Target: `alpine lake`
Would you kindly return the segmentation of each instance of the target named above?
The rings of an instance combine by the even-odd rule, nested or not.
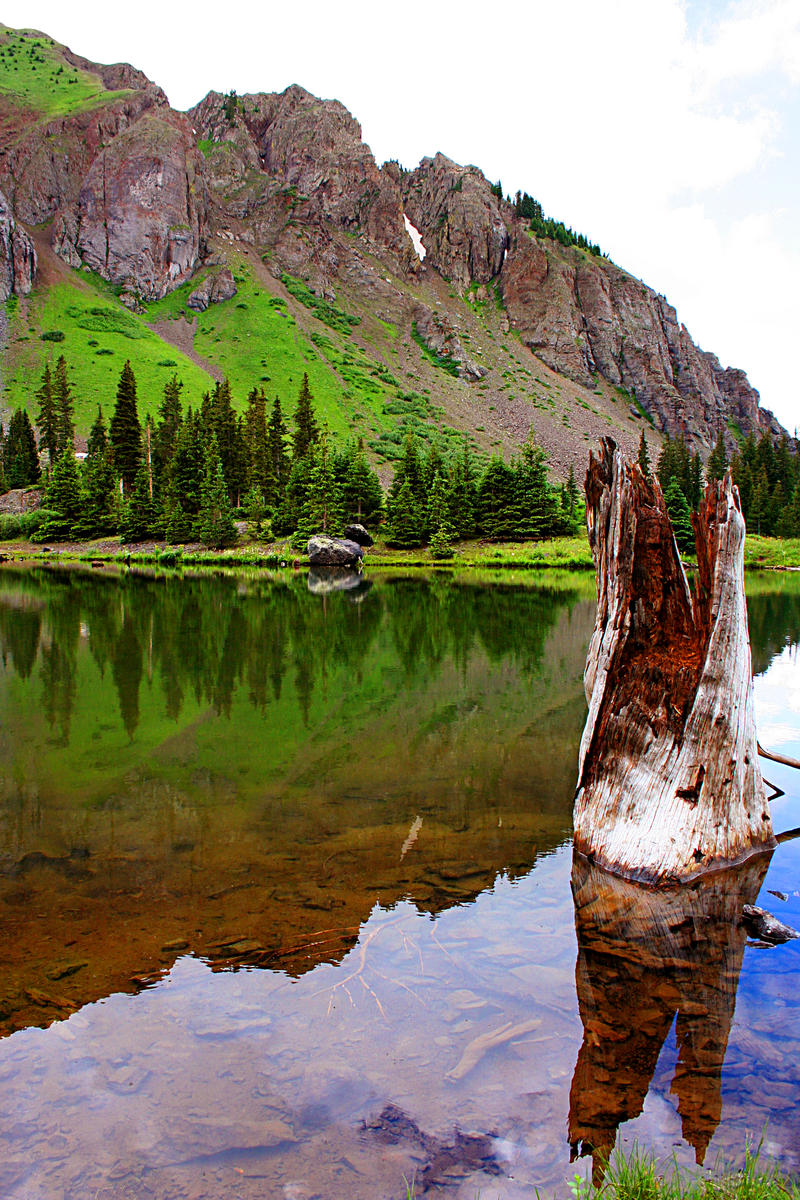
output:
[[[655,893],[572,863],[571,810],[585,703],[581,674],[594,617],[594,578],[586,573],[321,576],[289,571],[188,574],[8,563],[0,568],[0,1192],[4,1200],[401,1199],[412,1184],[416,1195],[488,1200],[567,1196],[574,1174],[601,1176],[603,1160],[615,1145],[710,1168],[740,1159],[748,1135],[787,1170],[800,1172],[800,941],[769,948],[749,943],[740,916],[743,903],[757,903],[800,928],[800,840],[683,888]],[[769,749],[800,757],[800,578],[795,574],[749,576],[749,611],[759,739]],[[766,761],[776,833],[800,826],[800,772]]]

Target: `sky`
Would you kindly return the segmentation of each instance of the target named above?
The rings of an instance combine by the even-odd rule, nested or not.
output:
[[[796,281],[800,276],[800,0],[507,0],[502,6],[434,0],[421,9],[354,0],[345,5],[309,0],[296,4],[157,3],[141,0],[134,6],[51,0],[4,0],[2,19],[6,25],[38,28],[95,62],[130,61],[163,87],[175,108],[187,109],[209,91],[278,91],[295,82],[322,97],[339,99],[356,116],[379,163],[393,157],[409,168],[440,150],[459,163],[475,163],[507,192],[528,191],[553,215],[599,243],[615,262],[667,296],[698,345],[717,354],[724,366],[740,366],[790,433],[800,424]]]

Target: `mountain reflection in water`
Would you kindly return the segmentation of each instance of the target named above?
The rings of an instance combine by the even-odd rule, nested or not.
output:
[[[454,583],[449,578],[356,580],[353,588],[297,575],[186,578],[3,567],[0,574],[0,1073],[10,1120],[0,1135],[0,1193],[11,1200],[63,1197],[283,1197],[404,1195],[403,1177],[417,1176],[419,1193],[529,1199],[532,1187],[562,1190],[572,1156],[636,1137],[661,1153],[734,1152],[769,1119],[770,1149],[796,1167],[799,1039],[796,945],[765,952],[746,950],[736,909],[769,886],[790,895],[779,916],[800,925],[794,846],[671,896],[631,888],[573,863],[569,838],[577,747],[585,711],[581,677],[593,612],[593,580],[546,577],[535,587]],[[763,663],[798,635],[799,599],[768,594],[751,599],[754,660]],[[785,773],[777,828],[799,824]]]

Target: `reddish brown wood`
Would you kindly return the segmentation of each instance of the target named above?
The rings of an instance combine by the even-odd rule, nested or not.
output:
[[[589,710],[581,744],[574,816],[575,849],[603,867],[628,878],[656,884],[679,881],[775,844],[758,760],[743,566],[745,527],[737,490],[729,479],[708,483],[695,524],[698,567],[693,593],[682,565],[657,479],[645,477],[637,465],[624,462],[613,441],[604,438],[600,457],[591,456],[586,480],[587,522],[597,576],[598,606],[584,677]]]

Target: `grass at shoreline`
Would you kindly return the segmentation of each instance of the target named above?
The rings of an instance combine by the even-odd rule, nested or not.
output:
[[[82,543],[53,544],[48,548],[21,539],[0,541],[0,552],[17,559],[56,561],[98,561],[123,564],[155,564],[163,567],[217,565],[235,567],[297,568],[308,565],[307,556],[293,549],[287,540],[269,543],[244,540],[229,549],[213,550],[197,546],[182,548],[155,542],[138,545],[122,545],[115,537]],[[587,536],[577,535],[534,542],[494,543],[476,540],[456,544],[453,559],[434,561],[426,547],[405,550],[387,547],[381,539],[365,554],[364,566],[375,571],[417,569],[465,572],[519,573],[543,570],[594,572]],[[745,547],[745,567],[750,570],[769,572],[800,571],[800,539],[778,539],[748,535]]]

